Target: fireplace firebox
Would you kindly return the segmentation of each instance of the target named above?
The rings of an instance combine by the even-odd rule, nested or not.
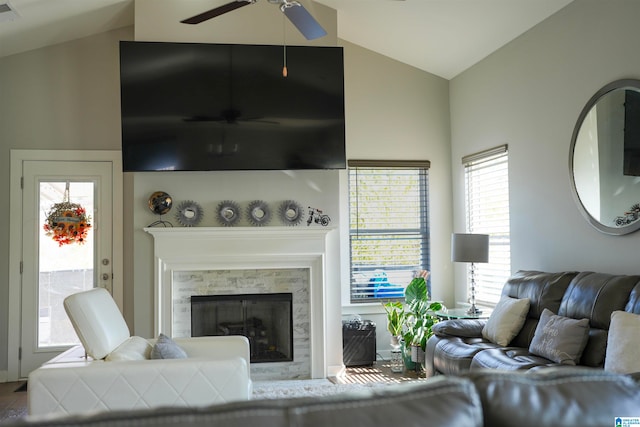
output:
[[[249,339],[251,352],[251,363],[272,362],[288,362],[293,361],[293,338],[292,293],[266,293],[260,294],[200,295],[191,296],[191,336],[244,335]]]

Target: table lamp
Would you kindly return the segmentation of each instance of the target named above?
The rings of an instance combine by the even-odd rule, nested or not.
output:
[[[471,234],[453,233],[451,240],[451,260],[454,262],[471,262],[471,286],[470,307],[467,311],[467,314],[474,315],[478,315],[483,312],[476,306],[475,293],[474,263],[479,262],[485,263],[488,262],[489,242],[489,235],[483,234]]]

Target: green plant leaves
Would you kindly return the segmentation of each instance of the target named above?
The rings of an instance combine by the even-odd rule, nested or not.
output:
[[[406,288],[405,293],[405,298],[407,303],[409,304],[416,300],[421,300],[425,301],[428,300],[428,295],[426,282],[423,277],[419,277],[413,279]]]
[[[430,302],[426,282],[423,277],[417,277],[412,280],[406,288],[405,293],[405,305],[398,301],[392,302],[388,302],[383,305],[387,313],[388,323],[388,329],[391,334],[395,336],[401,335],[404,341],[408,345],[418,345],[425,351],[427,340],[433,335],[432,328],[439,320],[435,313],[443,308],[442,304],[438,302]]]

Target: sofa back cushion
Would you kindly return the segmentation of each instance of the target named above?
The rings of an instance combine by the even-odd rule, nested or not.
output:
[[[103,288],[96,288],[68,296],[64,301],[64,307],[75,331],[89,356],[95,359],[103,359],[130,337],[130,331],[117,305],[107,290]]]
[[[448,426],[483,427],[483,417],[480,399],[472,382],[461,378],[439,376],[425,381],[365,389],[335,395],[284,399],[263,399],[212,405],[205,407],[173,408],[166,407],[143,410],[113,411],[59,418],[59,424],[55,420],[36,417],[28,424],[32,427],[57,425],[69,427],[106,426],[221,427],[244,427],[249,426],[272,427],[319,427],[323,426],[340,427],[371,426]]]
[[[617,417],[637,416],[640,399],[640,384],[625,376],[611,374],[596,370],[565,367],[566,368],[549,368],[533,373],[523,373],[488,371],[473,371],[467,376],[473,380],[482,400],[485,426],[551,427],[606,426],[613,426]]]
[[[527,317],[519,333],[513,340],[510,345],[518,347],[529,348],[532,339],[540,317],[544,309],[548,309],[554,313],[558,312],[562,298],[571,281],[577,274],[576,272],[568,272],[550,273],[535,271],[519,271],[510,277],[503,288],[502,295],[517,299],[527,298],[531,301]]]
[[[588,318],[590,323],[589,337],[581,359],[581,364],[593,367],[603,367],[605,358],[608,332],[612,313],[618,310],[625,310],[632,290],[640,281],[640,276],[611,275],[611,274],[588,272],[581,272],[572,280],[562,300],[559,310],[557,315],[578,319]]]

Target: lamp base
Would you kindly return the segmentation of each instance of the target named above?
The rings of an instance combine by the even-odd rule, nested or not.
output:
[[[467,311],[466,313],[470,315],[478,315],[482,314],[482,310],[473,304]]]

